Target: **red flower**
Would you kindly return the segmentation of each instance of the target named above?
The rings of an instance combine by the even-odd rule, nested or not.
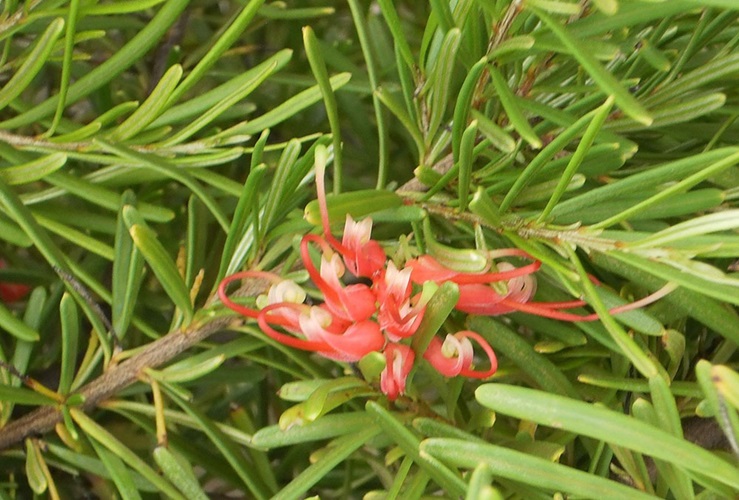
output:
[[[386,347],[384,351],[386,359],[386,368],[381,372],[380,384],[382,392],[387,395],[389,400],[395,400],[400,395],[405,393],[407,377],[413,367],[415,355],[412,349],[405,344],[389,343]]]

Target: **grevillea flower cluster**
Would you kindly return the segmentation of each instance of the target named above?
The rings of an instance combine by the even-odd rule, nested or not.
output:
[[[541,266],[540,262],[519,249],[502,249],[488,252],[490,260],[518,256],[532,261],[518,268],[507,262],[498,262],[495,272],[466,273],[447,268],[428,254],[410,260],[400,269],[388,258],[380,244],[371,238],[372,221],[369,217],[357,222],[347,215],[341,242],[330,231],[322,168],[315,176],[323,230],[323,235],[307,234],[302,238],[300,247],[302,262],[313,284],[322,293],[323,303],[306,304],[306,292],[296,283],[269,272],[245,271],[226,277],[219,285],[219,297],[227,307],[256,321],[267,336],[289,347],[315,352],[327,358],[345,362],[356,362],[371,352],[383,352],[386,363],[380,377],[380,388],[392,401],[405,392],[407,378],[419,354],[411,348],[410,340],[419,329],[430,298],[419,291],[426,282],[440,284],[451,281],[457,284],[460,296],[454,308],[468,314],[497,315],[518,311],[566,321],[593,321],[598,315],[580,316],[564,310],[585,305],[583,301],[535,303],[531,301],[536,289],[534,274]],[[434,336],[421,356],[444,377],[462,376],[481,379],[492,376],[497,368],[496,355],[488,343],[479,333],[464,330],[442,338]],[[257,299],[256,309],[233,302],[225,292],[229,283],[244,279],[261,279],[272,282],[268,292]],[[475,360],[473,340],[487,358],[482,369],[472,368]],[[615,313],[644,305],[643,301],[611,310]],[[320,263],[316,266],[311,250],[316,250]],[[493,283],[505,283],[503,287],[494,287]]]

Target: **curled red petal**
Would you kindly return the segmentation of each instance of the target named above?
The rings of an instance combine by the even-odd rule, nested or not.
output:
[[[236,303],[231,300],[226,293],[226,289],[231,282],[247,279],[261,279],[273,282],[278,282],[283,281],[281,277],[273,273],[261,271],[244,271],[225,277],[220,283],[217,292],[222,303],[227,307],[238,313],[251,318],[257,318],[260,311]]]
[[[460,375],[471,378],[484,379],[493,375],[497,370],[497,358],[494,351],[487,341],[479,334],[473,331],[462,331],[455,334],[458,336],[474,339],[488,357],[489,366],[487,370],[471,370],[469,366],[462,369]]]
[[[274,340],[288,346],[303,350],[318,352],[322,354],[335,352],[326,342],[322,341],[306,340],[278,332],[271,326],[271,322],[277,324],[273,321],[281,316],[275,314],[270,316],[270,312],[280,308],[303,308],[304,306],[298,304],[288,303],[279,303],[270,305],[259,311],[257,319],[261,330],[268,336]]]
[[[471,273],[458,272],[444,266],[429,255],[425,255],[407,262],[406,266],[412,269],[412,280],[416,283],[423,283],[427,281],[441,282],[452,281],[458,284],[490,283],[509,280],[535,273],[541,266],[541,262],[535,259],[525,252],[517,249],[505,249],[505,253],[497,253],[502,256],[519,256],[535,260],[531,264],[507,270],[495,272]]]
[[[442,375],[450,378],[459,375],[463,369],[465,364],[471,363],[471,359],[467,360],[464,356],[460,355],[451,357],[445,356],[442,349],[443,343],[438,337],[434,336],[428,346],[424,354],[424,358]]]

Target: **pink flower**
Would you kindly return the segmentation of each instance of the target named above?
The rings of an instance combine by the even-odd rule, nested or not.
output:
[[[427,300],[422,300],[420,293],[411,299],[411,269],[398,270],[391,260],[383,274],[376,284],[379,305],[378,320],[382,329],[386,332],[390,340],[395,342],[414,334],[423,318]]]
[[[405,393],[407,377],[413,367],[415,355],[412,349],[405,344],[389,343],[385,348],[384,352],[386,360],[386,368],[381,372],[380,384],[382,392],[387,395],[389,400],[395,400],[400,395]]]
[[[339,279],[343,274],[344,268],[340,258],[334,253],[327,259],[324,254],[321,259],[321,269],[319,273],[312,262],[308,247],[309,243],[321,238],[315,235],[306,235],[301,242],[301,252],[304,264],[312,280],[323,294],[326,305],[331,312],[341,319],[347,321],[362,321],[371,317],[376,312],[376,299],[374,294],[366,284],[355,284],[344,287]]]
[[[387,259],[385,253],[377,241],[371,239],[372,219],[368,217],[356,223],[348,213],[347,215],[341,247],[337,249],[342,255],[349,271],[357,277],[371,277],[382,270]]]
[[[322,342],[331,347],[332,351],[321,353],[325,356],[340,361],[355,362],[371,352],[380,350],[385,344],[385,339],[377,323],[367,320],[351,324],[341,332],[331,328],[334,321],[331,313],[320,307],[311,307],[308,314],[301,314],[299,321],[302,333],[311,341]]]
[[[433,337],[424,355],[425,359],[440,373],[447,377],[461,375],[466,377],[483,379],[492,376],[497,370],[497,359],[492,348],[479,334],[471,331],[461,331],[453,335],[448,335],[443,343],[438,337]],[[487,370],[479,371],[472,370],[471,366],[474,360],[474,353],[470,338],[474,339],[480,346],[488,357],[489,366]]]

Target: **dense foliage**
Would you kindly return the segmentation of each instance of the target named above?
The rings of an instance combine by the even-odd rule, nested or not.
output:
[[[739,276],[739,5],[733,0],[512,0],[289,2],[255,0],[14,0],[1,3],[0,27],[0,499],[30,497],[217,498],[222,497],[419,498],[432,495],[453,498],[734,498],[739,490],[739,373]],[[343,313],[366,304],[359,316]]]

